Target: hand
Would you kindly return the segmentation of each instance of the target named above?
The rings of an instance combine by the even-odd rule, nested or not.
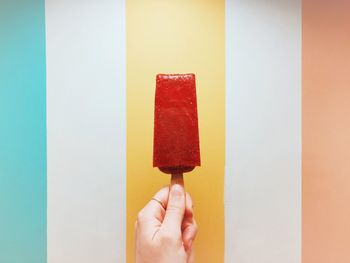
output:
[[[194,253],[192,248],[192,244],[197,232],[197,226],[193,216],[193,209],[192,200],[189,194],[185,192],[183,186],[176,184],[169,187],[163,188],[153,196],[164,203],[164,207],[158,202],[152,199],[139,213],[135,226],[136,234],[136,263],[190,263],[194,262]]]

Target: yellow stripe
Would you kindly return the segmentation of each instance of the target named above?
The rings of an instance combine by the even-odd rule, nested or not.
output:
[[[126,10],[127,36],[127,216],[127,262],[134,262],[134,223],[138,212],[159,188],[169,183],[169,176],[162,173],[156,169],[152,169],[153,120],[155,77],[157,73],[183,73],[192,72],[196,74],[199,115],[200,143],[201,149],[202,167],[184,176],[186,187],[193,197],[195,205],[195,214],[199,227],[199,234],[195,243],[196,255],[196,262],[224,262],[224,164],[225,142],[225,0],[150,0],[146,1],[134,0],[127,0]]]

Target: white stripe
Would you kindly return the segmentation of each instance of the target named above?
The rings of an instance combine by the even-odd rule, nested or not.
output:
[[[267,1],[253,0],[226,0],[227,76],[226,110],[227,118],[227,140],[225,193],[226,205],[226,262],[253,263],[267,262],[272,263],[301,263],[301,257],[301,5],[300,0],[271,0]]]
[[[47,83],[48,193],[48,263],[55,263],[100,263],[125,262],[125,219],[126,135],[125,66],[125,1],[115,0],[80,0],[76,1],[64,0],[46,0],[47,79]]]

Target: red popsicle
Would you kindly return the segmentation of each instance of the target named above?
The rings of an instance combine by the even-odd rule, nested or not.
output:
[[[158,74],[156,78],[155,110],[154,117],[154,141],[153,166],[158,168],[165,173],[172,174],[174,178],[182,178],[182,173],[189,172],[193,170],[195,166],[200,166],[200,159],[199,138],[198,123],[195,74]]]

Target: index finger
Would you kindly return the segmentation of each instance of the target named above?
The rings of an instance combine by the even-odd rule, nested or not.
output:
[[[160,223],[162,222],[165,214],[165,207],[164,209],[161,203],[163,203],[166,208],[168,199],[169,191],[169,187],[164,187],[155,194],[154,197],[156,200],[152,199],[148,202],[146,206],[140,211],[138,218],[138,223],[140,223],[141,224],[153,219],[159,222]],[[159,202],[155,201],[157,200],[161,201]]]

